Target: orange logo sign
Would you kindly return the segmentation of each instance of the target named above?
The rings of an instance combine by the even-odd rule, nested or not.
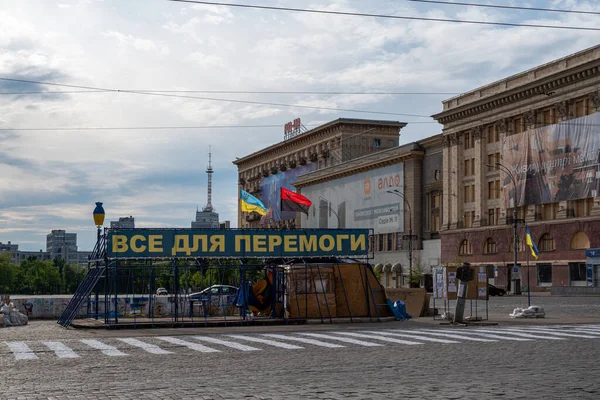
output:
[[[371,190],[371,182],[369,178],[366,178],[364,181],[364,191],[365,195],[366,195],[370,194]]]

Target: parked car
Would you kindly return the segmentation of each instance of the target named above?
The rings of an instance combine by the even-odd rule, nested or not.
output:
[[[232,295],[234,299],[237,296],[238,288],[234,286],[226,285],[213,285],[199,292],[187,295],[190,300],[207,300],[213,297],[218,296],[230,297]]]
[[[488,285],[489,296],[503,296],[507,293],[505,289],[499,288],[493,285],[489,284]]]
[[[163,295],[165,296],[168,295],[168,292],[166,288],[158,288],[156,292],[156,294],[160,296]]]

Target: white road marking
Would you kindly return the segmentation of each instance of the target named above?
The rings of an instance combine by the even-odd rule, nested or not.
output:
[[[494,339],[502,340],[521,341],[529,341],[533,339],[528,339],[520,337],[504,336],[480,332],[462,328],[461,330],[466,334],[480,336],[489,338]],[[456,330],[430,330],[432,331],[436,331],[448,333],[455,333],[458,331]]]
[[[303,347],[298,346],[266,339],[249,336],[243,335],[225,335],[233,338],[245,340],[253,342],[265,344],[276,347],[288,349],[303,349]]]
[[[533,335],[525,333],[520,333],[519,331],[508,329],[489,330],[487,329],[477,329],[477,331],[492,333],[505,333],[519,337],[530,338],[534,339],[555,340],[564,340],[563,338],[553,337],[547,336]]]
[[[261,349],[254,347],[249,346],[242,344],[223,340],[212,337],[197,336],[193,336],[194,339],[201,341],[205,341],[205,342],[217,344],[236,349],[243,351],[258,351]]]
[[[117,338],[117,340],[121,341],[128,344],[142,349],[149,353],[154,354],[174,354],[171,352],[163,349],[155,345],[148,343],[142,341],[134,338]]]
[[[434,342],[448,344],[457,343],[461,342],[451,340],[435,338],[427,337],[421,335],[415,334],[417,335],[405,333],[407,331],[399,331],[391,330],[389,331],[362,331],[364,332],[377,335],[386,335],[390,336],[390,335],[409,338],[409,339],[413,339]]]
[[[156,339],[162,340],[166,342],[186,347],[192,350],[204,353],[220,352],[220,350],[215,349],[196,343],[191,342],[176,338],[170,337],[156,337]]]
[[[340,348],[346,346],[335,344],[329,343],[321,341],[314,339],[295,337],[291,336],[287,336],[276,334],[263,334],[263,336],[268,336],[277,339],[295,341],[314,345],[323,347],[332,348]]]
[[[363,341],[346,337],[342,337],[324,334],[314,333],[297,332],[297,334],[319,338],[332,340],[350,343],[366,347],[378,347],[383,346],[382,344]]]
[[[14,342],[5,342],[10,349],[14,355],[16,360],[26,360],[39,359],[24,342],[16,341]]]
[[[44,341],[43,344],[47,346],[50,350],[54,351],[56,355],[60,358],[77,358],[81,357],[71,349],[61,342],[53,341]]]
[[[355,337],[373,339],[393,343],[409,345],[420,345],[424,343],[417,342],[398,339],[390,338],[383,336],[375,336],[368,334],[364,334],[352,332],[339,332],[334,332],[334,333],[342,335]]]
[[[489,342],[495,342],[498,340],[490,339],[476,338],[465,336],[466,335],[455,334],[432,332],[421,330],[411,330],[408,332],[414,332],[420,334],[439,336],[468,341]]]
[[[101,350],[102,353],[109,356],[126,356],[127,354],[122,352],[115,347],[108,345],[97,340],[89,339],[83,339],[79,341],[95,349]]]
[[[570,337],[582,338],[595,339],[600,337],[589,335],[583,335],[587,332],[576,333],[572,333],[560,332],[552,329],[540,328],[532,328],[526,327],[528,328],[515,329],[525,333],[529,332],[534,333],[538,333],[547,334],[555,336]]]

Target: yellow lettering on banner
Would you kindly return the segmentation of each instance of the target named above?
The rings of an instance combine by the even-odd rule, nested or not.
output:
[[[209,251],[212,252],[218,251],[223,252],[225,251],[225,236],[223,235],[211,235],[210,240],[211,246]]]
[[[149,248],[149,252],[158,253],[163,252],[163,241],[162,243],[163,238],[162,235],[150,235],[148,236]]]
[[[266,244],[266,235],[254,235],[253,238],[253,251],[256,252],[265,252],[267,251]]]
[[[196,252],[200,249],[205,254],[208,250],[208,239],[207,235],[193,235],[193,242],[191,250],[192,252]],[[201,241],[201,246],[200,244]]]
[[[138,245],[138,241],[145,242],[146,238],[142,235],[134,235],[130,240],[130,247],[132,251],[138,253],[146,251],[147,247],[146,245]]]
[[[189,236],[187,235],[175,235],[174,244],[172,250],[172,256],[176,256],[178,254],[176,253],[185,252],[187,256],[191,255],[191,250],[189,244]]]
[[[347,234],[339,234],[336,236],[337,246],[336,250],[340,252],[343,251],[343,240],[349,240],[349,235]]]
[[[115,253],[123,253],[128,251],[127,238],[125,235],[113,235],[112,238],[112,251]]]
[[[360,234],[362,235],[351,235],[351,251],[357,251],[355,250],[365,251],[366,249],[366,235]]]
[[[270,235],[272,236],[269,236],[269,252],[274,252],[275,247],[279,246],[282,244],[282,240],[281,236],[274,235]]]
[[[297,244],[298,239],[297,235],[285,235],[284,238],[284,251],[287,252],[297,252],[298,250],[298,242]]]
[[[236,235],[235,238],[235,251],[236,253],[241,252],[250,252],[251,250],[251,242],[250,235]],[[242,251],[241,246],[241,242],[244,241],[244,248]]]
[[[330,235],[324,235],[319,238],[319,250],[324,251],[330,251],[334,249],[335,245],[335,239]],[[328,244],[324,243],[328,240]]]
[[[301,235],[299,236],[300,252],[315,252],[317,249],[317,237],[313,235],[308,235],[304,234],[306,235]]]

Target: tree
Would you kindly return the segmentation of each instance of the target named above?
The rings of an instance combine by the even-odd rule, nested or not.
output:
[[[17,274],[17,267],[11,263],[10,258],[8,254],[0,254],[0,293],[10,293],[15,292],[15,281]]]
[[[26,260],[21,263],[21,277],[24,278],[25,287],[28,287],[35,294],[54,294],[59,291],[61,283],[61,277],[57,269],[51,261],[31,260]]]
[[[81,282],[84,278],[86,274],[86,269],[78,264],[70,264],[62,267],[62,282],[63,288],[65,292],[70,294],[75,292]]]
[[[425,268],[418,255],[413,258],[412,274],[409,274],[409,281],[410,287],[418,288],[421,284],[423,276],[425,272]]]

